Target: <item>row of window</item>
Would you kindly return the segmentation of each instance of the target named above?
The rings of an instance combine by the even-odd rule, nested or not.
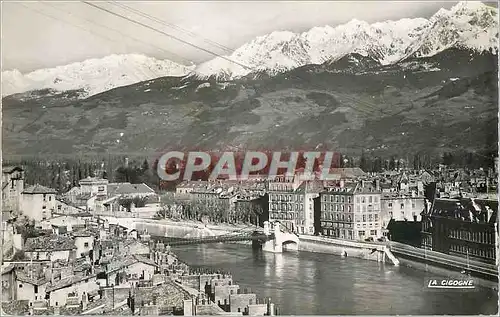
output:
[[[350,205],[347,206],[347,208],[345,208],[346,206],[345,205],[331,204],[322,204],[321,207],[322,211],[341,211],[343,212],[347,210],[348,212],[352,212],[352,206]]]
[[[282,194],[270,194],[269,196],[269,200],[271,201],[275,201],[294,202],[298,202],[303,200],[303,196],[296,195]]]
[[[276,213],[272,213],[272,219],[281,220],[293,220],[297,218],[297,215],[294,213],[289,212],[287,213],[281,212],[283,213],[278,213],[274,212]]]
[[[482,257],[484,258],[495,259],[495,253],[494,249],[484,249],[472,248],[465,245],[457,245],[453,244],[449,247],[451,251],[464,254],[468,254],[472,256]]]
[[[348,204],[347,209],[345,205],[332,204],[327,203],[321,205],[321,209],[323,212],[326,211],[346,211],[351,212],[353,211],[352,206],[353,205],[349,205]],[[370,205],[356,205],[356,212],[372,212],[376,210],[379,210],[379,208],[376,208],[376,205],[368,204]]]
[[[356,222],[377,221],[378,221],[379,217],[379,215],[375,213],[373,214],[369,214],[357,215],[353,217],[351,214],[333,213],[326,213],[326,212],[322,214],[322,218],[325,220],[329,220],[344,221],[351,222],[354,218]]]
[[[324,228],[352,228],[354,227],[352,223],[343,223],[325,222],[321,222],[321,227]]]
[[[338,195],[323,195],[322,197],[322,201],[325,202],[348,203],[352,203],[352,196]]]
[[[450,230],[449,238],[450,237],[451,238],[470,241],[480,243],[491,244],[495,244],[494,235],[492,232],[472,232],[463,230],[459,230],[457,229],[455,230]]]
[[[327,227],[334,228],[353,228],[355,224],[351,223],[346,223],[328,222],[321,222],[321,227],[324,228],[329,228]],[[370,222],[372,223],[362,223],[364,224],[358,223],[356,224],[356,228],[360,228],[377,227],[379,226],[379,222],[374,222],[376,223]]]
[[[279,210],[280,211],[302,211],[304,210],[304,206],[302,203],[298,204],[288,203],[271,203],[270,206],[270,210],[273,211]],[[312,205],[309,205],[309,209],[312,210]]]
[[[393,208],[393,204],[394,203],[390,202],[387,204],[388,208]],[[415,202],[412,202],[411,207],[413,209],[417,208],[416,207],[416,206]],[[405,208],[405,204],[403,203],[400,204],[400,209],[404,209]]]

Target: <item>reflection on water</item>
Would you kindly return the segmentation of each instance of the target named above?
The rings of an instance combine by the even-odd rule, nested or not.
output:
[[[282,314],[292,315],[299,314],[425,314],[493,314],[497,312],[498,295],[493,289],[483,288],[468,292],[430,292],[424,287],[426,278],[439,276],[405,267],[396,267],[382,263],[362,260],[350,257],[344,258],[332,255],[301,252],[300,253],[286,252],[282,254],[264,253],[244,246],[219,244],[211,245],[179,247],[174,249],[181,259],[189,264],[197,264],[231,272],[236,282],[244,288],[248,287],[255,291],[260,298],[269,297],[279,305]]]

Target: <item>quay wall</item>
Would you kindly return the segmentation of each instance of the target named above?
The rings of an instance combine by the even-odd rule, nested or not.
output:
[[[385,245],[351,241],[314,236],[299,235],[299,251],[318,253],[332,254],[342,256],[346,254],[349,257],[353,257],[380,262],[385,262]]]
[[[449,270],[458,272],[465,271],[469,272],[472,276],[493,281],[498,282],[498,267],[494,264],[486,263],[475,260],[467,259],[467,257],[461,257],[437,252],[414,247],[400,243],[394,242],[390,242],[390,247],[393,253],[402,261],[414,266],[420,266],[415,263],[420,263],[426,267],[432,266],[438,268],[445,268]]]

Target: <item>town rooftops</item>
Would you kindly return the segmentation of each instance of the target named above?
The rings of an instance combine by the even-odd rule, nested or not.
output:
[[[1,273],[2,275],[7,274],[13,271],[15,267],[15,265],[11,263],[6,266],[2,268],[2,272]]]
[[[158,265],[152,260],[143,256],[135,254],[136,255],[127,255],[126,257],[116,258],[112,258],[110,262],[107,266],[106,271],[107,273],[111,273],[117,270],[127,267],[136,263],[144,263],[148,265],[154,266]]]
[[[66,236],[52,235],[43,236],[32,238],[27,238],[25,245],[25,251],[29,252],[32,251],[63,251],[76,249],[74,241],[71,237]]]
[[[469,198],[452,199],[440,198],[436,198],[432,206],[431,215],[440,217],[444,217],[458,219],[463,221],[478,222],[486,222],[495,224],[498,207],[498,201],[494,200],[490,200]]]
[[[90,177],[90,176],[88,177],[80,180],[79,183],[81,185],[99,184],[108,184],[108,180],[106,179],[99,178],[95,177]]]
[[[45,291],[49,292],[64,288],[83,281],[86,281],[96,276],[96,274],[92,274],[94,275],[73,275],[50,284]]]
[[[107,188],[108,194],[109,196],[118,195],[142,194],[155,194],[155,191],[144,183],[139,184],[123,183],[111,183],[113,184],[108,184]]]
[[[35,184],[35,185],[30,186],[25,189],[24,188],[23,194],[55,194],[57,193],[55,189],[50,188],[43,186],[39,184]]]
[[[31,276],[22,271],[16,271],[16,280],[34,285],[42,285],[47,283],[48,281],[44,278],[46,277]]]
[[[17,166],[3,166],[2,169],[2,173],[9,174],[10,174],[16,171],[23,171],[23,169],[21,167]]]

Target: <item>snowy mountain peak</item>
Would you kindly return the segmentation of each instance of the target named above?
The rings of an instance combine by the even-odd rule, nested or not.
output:
[[[268,35],[258,37],[242,46],[225,59],[217,58],[199,65],[195,71],[200,77],[216,76],[220,78],[229,79],[244,76],[254,71],[265,71],[272,74],[309,64],[321,64],[328,61],[334,61],[353,53],[368,57],[384,65],[395,63],[409,56],[422,57],[431,56],[451,47],[458,47],[478,51],[489,51],[494,53],[498,52],[498,9],[476,1],[462,1],[449,10],[441,9],[429,19],[419,18],[380,22],[371,24],[355,19],[335,27],[328,26],[316,27],[299,34],[285,31],[273,32]],[[243,68],[229,61],[234,61],[251,67]]]
[[[95,58],[58,67],[38,70],[23,75],[18,70],[2,71],[2,96],[33,90],[50,88],[60,91],[83,89],[87,97],[110,89],[164,76],[184,76],[192,71],[194,67],[189,67],[167,60],[159,60],[139,54],[125,54],[121,55],[111,55],[99,59]]]

